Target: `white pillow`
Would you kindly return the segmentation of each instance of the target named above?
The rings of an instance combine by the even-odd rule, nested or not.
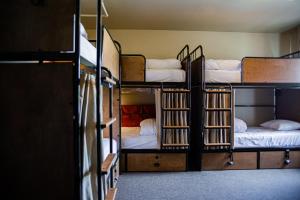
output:
[[[283,131],[295,130],[300,129],[300,123],[294,121],[288,120],[272,120],[265,122],[259,125],[265,128],[268,128],[276,130]]]
[[[87,39],[88,39],[88,35],[83,25],[80,23],[80,34]]]
[[[153,118],[148,118],[150,119],[146,119],[140,122],[140,128],[141,126],[140,135],[156,135],[157,133],[156,124],[156,120]]]
[[[246,132],[247,128],[247,126],[246,122],[241,119],[237,118],[235,118],[234,121],[234,132],[237,133],[242,133]]]
[[[180,69],[182,68],[181,63],[179,60],[175,59],[146,59],[146,68],[149,69]]]
[[[207,59],[205,62],[205,69],[208,70],[223,70],[236,71],[240,71],[241,69],[241,61],[239,60],[225,60],[211,59]]]

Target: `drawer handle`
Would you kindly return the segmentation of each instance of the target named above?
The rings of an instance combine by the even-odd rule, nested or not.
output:
[[[232,166],[234,165],[234,161],[229,161],[228,160],[227,165]]]
[[[154,167],[160,167],[160,163],[154,163]]]
[[[44,6],[45,2],[45,0],[31,0],[32,5],[37,6]]]
[[[284,163],[285,165],[289,165],[291,162],[289,152],[290,154],[290,150],[288,148],[285,152],[285,156]]]
[[[285,165],[289,165],[291,162],[291,160],[289,159],[285,159],[284,161]]]
[[[232,166],[234,165],[233,156],[233,152],[230,152],[229,159],[230,159],[227,163],[227,165]]]

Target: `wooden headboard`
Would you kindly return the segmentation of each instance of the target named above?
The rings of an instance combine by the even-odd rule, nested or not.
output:
[[[148,105],[123,105],[121,106],[122,112],[122,127],[139,127],[140,122],[145,119],[150,118],[155,118],[155,105],[150,104]]]

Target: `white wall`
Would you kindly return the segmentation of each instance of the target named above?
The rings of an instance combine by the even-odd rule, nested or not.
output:
[[[241,59],[245,56],[279,56],[279,34],[275,33],[251,33],[229,32],[190,31],[178,31],[156,30],[122,30],[112,29],[110,32],[114,39],[120,42],[122,46],[123,53],[134,53],[143,54],[149,58],[164,58],[175,57],[179,51],[185,44],[189,44],[191,50],[200,44],[203,46],[206,58]],[[95,39],[95,30],[88,30],[90,39]]]

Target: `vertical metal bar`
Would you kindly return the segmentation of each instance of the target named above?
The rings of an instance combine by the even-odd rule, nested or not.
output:
[[[102,158],[101,129],[101,100],[102,94],[100,93],[101,91],[101,65],[102,59],[101,61],[102,50],[101,45],[102,47],[102,23],[101,12],[102,0],[97,0],[97,13],[96,34],[96,40],[97,56],[96,61],[97,59],[96,74],[96,91],[97,89],[96,96],[96,112],[97,110],[96,116],[97,120],[96,124],[97,130],[96,136],[97,150],[97,187],[98,199],[101,200],[103,199],[102,194],[102,176],[101,178],[102,170],[101,172]]]
[[[164,139],[163,134],[164,136],[163,121],[164,121],[163,118],[165,113],[163,113],[163,108],[162,110],[163,104],[163,82],[161,85],[161,90],[160,94],[161,100],[160,98],[161,104],[160,108],[161,110],[160,114],[161,116],[161,120],[160,118],[161,122],[160,126],[161,134],[161,143],[160,141],[161,145],[161,150],[163,147],[163,137]]]
[[[76,171],[75,178],[75,199],[79,199],[78,200],[82,199],[82,188],[83,166],[83,160],[82,156],[83,152],[83,141],[82,139],[83,135],[80,131],[79,126],[79,110],[80,110],[79,106],[80,99],[79,101],[80,89],[80,0],[76,0],[75,3],[75,25],[74,23],[75,30],[75,34],[73,34],[74,39],[75,53],[74,59],[73,64],[74,62],[73,79],[73,93],[74,101],[73,114],[74,136],[74,140],[75,156],[74,154],[75,160],[75,173]]]

